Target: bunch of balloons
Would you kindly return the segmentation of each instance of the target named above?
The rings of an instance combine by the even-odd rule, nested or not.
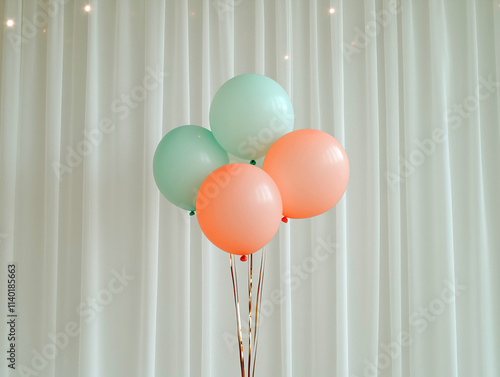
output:
[[[172,203],[197,215],[201,229],[212,243],[226,252],[244,256],[255,252],[267,244],[278,231],[281,220],[305,218],[316,216],[329,210],[340,200],[347,187],[349,175],[349,164],[344,148],[335,138],[324,132],[312,129],[304,129],[293,131],[294,113],[290,99],[284,89],[275,81],[265,76],[254,74],[244,74],[232,78],[219,88],[211,104],[209,119],[212,132],[202,127],[190,125],[175,128],[164,136],[156,150],[153,163],[153,170],[156,183],[161,193]],[[248,160],[252,163],[229,163],[228,152],[237,157]],[[255,160],[265,156],[262,169],[255,165]]]

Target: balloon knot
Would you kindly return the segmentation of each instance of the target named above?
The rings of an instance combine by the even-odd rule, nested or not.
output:
[[[194,216],[195,215],[195,211],[190,211],[189,214],[190,216]]]
[[[244,262],[247,261],[247,257],[248,256],[244,255],[240,258],[240,261]]]
[[[288,223],[288,218],[284,216],[284,218],[283,216],[281,220],[283,221],[281,222]]]
[[[255,160],[251,160],[250,163],[252,165],[256,165],[256,161]]]

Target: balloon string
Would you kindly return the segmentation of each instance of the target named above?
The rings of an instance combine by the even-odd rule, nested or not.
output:
[[[230,254],[230,265],[233,287],[233,292],[234,296],[236,313],[237,321],[237,328],[240,350],[240,354],[241,376],[245,377],[245,369],[244,356],[242,336],[241,323],[240,317],[239,298],[238,289],[237,276],[236,265],[233,269],[233,256],[234,255]]]
[[[261,310],[262,302],[260,296],[263,291],[263,284],[265,265],[266,260],[265,255],[265,250],[263,247],[261,258],[261,263],[259,275],[258,285],[255,310],[256,310],[254,322],[254,353],[253,366],[252,377],[256,376],[255,375],[255,368],[257,351],[258,339],[258,327],[258,315]],[[248,376],[250,377],[250,372]]]
[[[248,277],[249,281],[248,285],[249,293],[249,348],[248,369],[248,376],[250,376],[252,358],[251,357],[251,345],[252,339],[251,335],[252,331],[251,331],[252,309],[252,284],[253,262],[253,254],[250,255],[249,268],[249,272]]]

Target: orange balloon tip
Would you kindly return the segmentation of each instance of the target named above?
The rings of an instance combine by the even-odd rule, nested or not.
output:
[[[247,257],[248,256],[244,255],[240,258],[240,261],[244,262],[247,261]]]
[[[283,221],[281,222],[288,223],[288,218],[284,216],[284,218],[283,216],[281,220]]]

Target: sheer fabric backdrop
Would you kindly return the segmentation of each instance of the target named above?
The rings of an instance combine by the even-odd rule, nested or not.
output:
[[[278,81],[290,95],[296,111],[295,128],[318,128],[333,135],[344,145],[350,160],[351,176],[347,193],[335,209],[317,218],[286,223],[266,249],[268,258],[256,375],[294,377],[390,376],[395,377],[492,377],[500,375],[500,172],[500,88],[500,2],[496,0],[354,0],[350,1],[246,0],[175,1],[157,0],[93,0],[88,8],[80,0],[1,1],[0,175],[1,303],[7,303],[7,263],[17,263],[17,371],[8,370],[6,357],[0,359],[2,376],[105,377],[222,377],[239,376],[235,318],[227,253],[215,249],[201,233],[196,220],[161,197],[152,177],[152,157],[158,141],[170,129],[187,123],[208,127],[209,101],[224,81],[240,73],[261,73]],[[239,263],[240,297],[245,297],[247,264]],[[7,326],[1,325],[2,355],[7,349]]]

